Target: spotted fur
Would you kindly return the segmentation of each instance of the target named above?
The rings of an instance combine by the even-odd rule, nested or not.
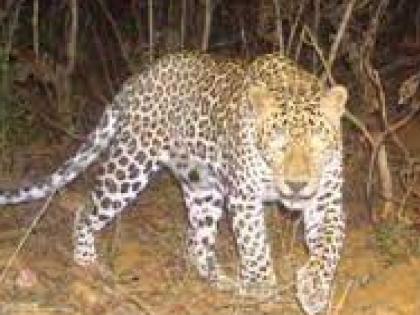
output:
[[[92,263],[96,257],[93,232],[99,230],[135,199],[139,192],[144,189],[153,174],[166,165],[180,182],[188,212],[187,245],[190,260],[197,268],[199,274],[221,288],[238,288],[242,294],[260,295],[272,291],[276,284],[263,210],[263,202],[278,200],[291,209],[303,211],[306,241],[310,254],[308,262],[297,272],[297,296],[304,310],[310,315],[325,309],[344,238],[344,216],[342,210],[342,144],[340,122],[347,96],[346,88],[339,86],[330,88],[324,87],[316,77],[301,69],[288,59],[277,54],[262,56],[250,62],[219,59],[203,54],[181,53],[166,56],[126,82],[111,104],[107,106],[99,124],[76,154],[51,175],[34,186],[0,193],[0,204],[12,204],[43,198],[72,180],[105,150],[107,156],[101,165],[91,199],[78,214],[75,227],[75,261],[82,265]],[[240,259],[239,287],[224,274],[216,259],[215,246],[218,222],[225,206],[230,214]]]

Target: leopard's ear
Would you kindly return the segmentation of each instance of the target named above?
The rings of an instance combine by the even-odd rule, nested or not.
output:
[[[321,109],[325,114],[332,122],[337,123],[343,115],[345,111],[345,105],[348,98],[348,94],[347,90],[344,86],[340,85],[335,85],[328,90],[321,98]]]
[[[258,114],[264,114],[269,112],[273,107],[274,103],[274,99],[271,93],[264,83],[257,83],[250,86],[247,91],[247,95],[248,99]]]

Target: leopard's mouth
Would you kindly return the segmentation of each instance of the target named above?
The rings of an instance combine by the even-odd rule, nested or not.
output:
[[[311,201],[311,197],[303,197],[305,198],[299,197],[292,197],[288,196],[284,197],[285,196],[280,195],[281,199],[280,197],[281,202],[287,209],[300,211],[307,207]]]
[[[281,192],[283,191],[279,190],[278,189],[280,197],[289,201],[290,202],[295,202],[308,201],[312,199],[315,194],[315,192],[309,193],[311,194],[295,193],[288,194]]]

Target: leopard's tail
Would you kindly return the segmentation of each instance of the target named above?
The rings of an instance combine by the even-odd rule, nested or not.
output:
[[[54,172],[38,182],[30,186],[23,187],[13,190],[4,191],[0,190],[0,205],[11,204],[15,204],[40,199],[45,197],[64,186],[75,178],[93,162],[97,159],[100,154],[106,149],[116,133],[119,125],[120,112],[115,105],[109,105],[106,108],[97,127],[88,136],[86,142],[83,143],[74,156],[70,158],[60,167]]]

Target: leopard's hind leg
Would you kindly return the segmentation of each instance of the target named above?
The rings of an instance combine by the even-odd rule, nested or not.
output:
[[[94,231],[98,231],[114,218],[119,213],[131,202],[135,199],[139,192],[145,188],[152,172],[157,171],[159,167],[155,156],[148,154],[149,150],[137,146],[135,136],[126,138],[122,141],[116,141],[112,148],[108,158],[102,163],[90,201],[77,215],[74,230],[74,240],[75,244],[74,253],[74,258],[77,264],[82,265],[87,265],[95,261],[96,255],[94,236]]]

